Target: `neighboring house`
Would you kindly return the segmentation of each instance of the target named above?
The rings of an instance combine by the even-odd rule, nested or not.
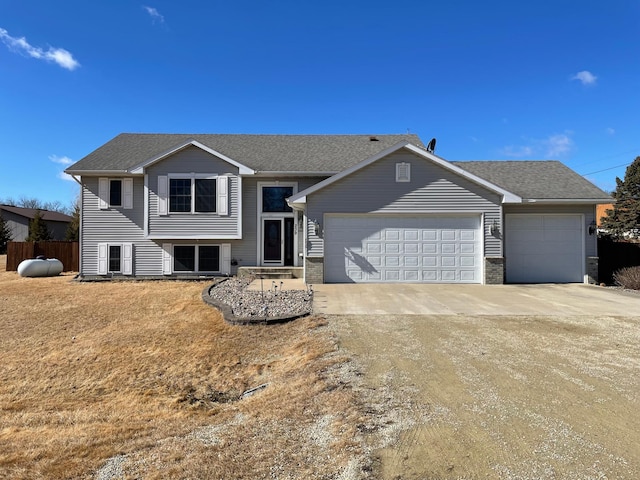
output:
[[[34,219],[36,212],[40,211],[45,224],[52,236],[52,240],[64,240],[67,228],[73,218],[63,213],[51,211],[4,205],[0,205],[0,215],[7,223],[11,230],[12,241],[20,242],[24,241],[28,238],[30,221]]]
[[[602,227],[603,221],[604,218],[608,217],[607,210],[614,210],[614,203],[603,204],[597,205],[596,210],[596,223],[598,228]]]
[[[495,161],[449,162],[427,150],[416,135],[237,135],[121,134],[65,170],[78,178],[82,186],[81,207],[81,276],[86,277],[118,275],[141,277],[235,274],[239,266],[300,266],[307,283],[339,282],[431,282],[436,283],[581,282],[597,280],[597,242],[589,227],[595,222],[596,204],[612,202],[608,195],[558,161]]]

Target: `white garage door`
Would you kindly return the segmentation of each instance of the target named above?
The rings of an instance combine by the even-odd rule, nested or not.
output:
[[[416,217],[365,215],[361,216],[337,216],[327,215],[325,219],[325,281],[330,283],[391,282],[480,283],[482,267],[480,216],[442,217]]]
[[[584,236],[582,215],[507,214],[505,220],[505,241],[506,281],[510,283],[561,283],[582,282],[584,261],[583,242]]]

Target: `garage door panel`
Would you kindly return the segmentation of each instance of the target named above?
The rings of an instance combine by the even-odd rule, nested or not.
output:
[[[409,267],[418,267],[420,263],[419,258],[415,256],[405,256],[404,259],[404,266]]]
[[[426,256],[422,258],[422,265],[425,267],[433,267],[437,266],[437,257],[431,256]]]
[[[407,254],[417,254],[420,252],[420,248],[419,244],[415,243],[405,243],[404,246],[404,253]]]
[[[461,273],[461,280],[465,281],[472,282],[475,277],[475,275],[473,271],[468,271],[462,270]]]
[[[373,282],[377,281],[392,282],[454,282],[481,283],[481,235],[479,216],[462,217],[415,217],[366,215],[362,216],[334,216],[328,215],[325,220],[325,282]],[[345,260],[345,248],[350,252]]]
[[[382,253],[382,244],[374,242],[370,242],[366,244],[366,252],[369,254],[378,254]]]
[[[456,249],[456,245],[455,244],[447,243],[443,243],[441,246],[441,253],[446,254],[450,254],[455,253]]]
[[[422,235],[422,240],[425,241],[437,241],[438,239],[438,232],[434,230],[423,230]]]
[[[460,266],[463,267],[474,267],[476,266],[476,262],[474,257],[460,257]]]
[[[425,254],[436,254],[438,250],[437,248],[437,244],[431,243],[424,243],[422,247],[422,252]]]
[[[465,254],[472,254],[476,253],[476,246],[475,244],[467,243],[461,243],[460,246],[460,253]]]
[[[506,281],[514,283],[560,283],[581,282],[584,268],[583,237],[583,216],[575,214],[511,214],[506,216],[505,229],[505,241]]]
[[[419,231],[417,230],[405,230],[404,233],[404,240],[407,241],[415,241],[419,240]]]
[[[396,254],[400,253],[401,249],[399,243],[386,243],[384,246],[384,252],[387,254]]]
[[[387,281],[396,282],[400,280],[400,271],[398,270],[385,270],[384,273],[384,277],[385,281]]]
[[[417,282],[420,280],[419,271],[417,270],[405,270],[404,273],[404,280],[407,282]]]

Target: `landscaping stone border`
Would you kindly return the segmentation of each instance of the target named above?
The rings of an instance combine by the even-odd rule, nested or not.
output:
[[[282,316],[250,317],[239,317],[233,314],[232,308],[228,304],[218,301],[210,296],[210,291],[221,283],[228,281],[230,278],[223,278],[216,281],[211,285],[205,287],[202,293],[202,300],[207,304],[219,310],[227,323],[234,325],[267,325],[284,323],[310,315],[312,310],[305,312]]]

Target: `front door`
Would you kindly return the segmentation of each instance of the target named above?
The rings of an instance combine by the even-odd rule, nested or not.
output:
[[[293,266],[294,256],[294,218],[264,218],[262,227],[263,237],[263,261],[265,265],[283,266]]]
[[[296,243],[297,239],[296,222],[297,215],[285,200],[297,191],[297,182],[279,182],[275,183],[259,182],[258,209],[260,213],[258,224],[260,243],[258,255],[263,266],[295,266],[297,252]]]

